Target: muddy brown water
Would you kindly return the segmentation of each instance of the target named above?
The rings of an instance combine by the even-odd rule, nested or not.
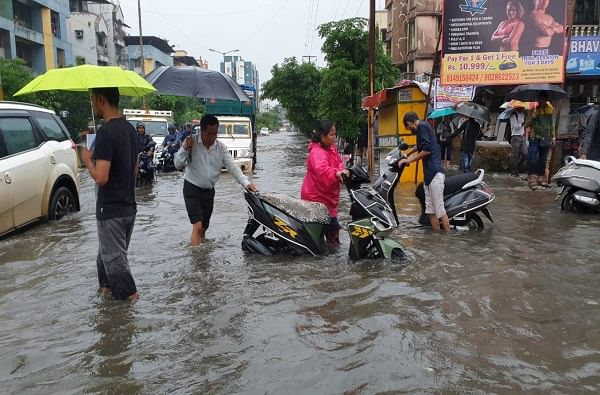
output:
[[[342,249],[322,257],[266,257],[243,254],[239,245],[247,214],[240,187],[225,173],[218,184],[215,210],[206,245],[195,249],[187,247],[190,229],[181,196],[182,174],[164,174],[152,188],[138,191],[139,210],[130,250],[130,263],[142,298],[133,305],[104,299],[96,295],[95,257],[97,248],[92,181],[84,174],[81,190],[82,211],[59,223],[42,224],[0,242],[0,392],[14,394],[161,394],[165,393],[232,394],[521,393],[592,393],[600,391],[600,279],[599,216],[561,213],[552,191],[530,191],[524,184],[505,175],[488,174],[485,179],[498,195],[491,208],[496,222],[480,233],[454,232],[446,236],[415,227],[417,208],[412,185],[401,185],[395,197],[402,225],[390,235],[405,246],[411,258],[407,265],[371,262],[350,263],[346,256],[349,237],[342,232]],[[298,196],[304,171],[305,141],[300,135],[281,133],[259,138],[260,166],[253,178],[259,189]],[[339,220],[347,224],[349,203],[343,190]]]

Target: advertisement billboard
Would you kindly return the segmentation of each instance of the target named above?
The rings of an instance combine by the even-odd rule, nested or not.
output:
[[[499,1],[477,0],[443,0],[443,31],[441,85],[490,85],[544,83],[563,83],[565,71],[566,41],[565,29],[566,11],[566,0],[513,0]]]
[[[475,93],[475,88],[473,85],[451,86],[441,86],[439,77],[434,79],[434,109],[441,109],[453,106],[460,102],[465,102],[472,101]]]
[[[567,74],[571,75],[584,77],[587,76],[600,75],[600,36],[575,36],[570,38],[568,60],[566,66]]]

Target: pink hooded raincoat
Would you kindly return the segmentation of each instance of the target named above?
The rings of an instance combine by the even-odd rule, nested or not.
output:
[[[337,206],[339,201],[340,191],[340,185],[336,173],[344,168],[343,163],[334,145],[325,148],[319,143],[312,142],[308,145],[307,170],[302,186],[301,193],[301,199],[310,201],[323,203],[327,207],[330,217],[337,217]]]

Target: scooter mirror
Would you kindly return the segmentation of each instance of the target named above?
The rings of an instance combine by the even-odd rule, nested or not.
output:
[[[398,142],[398,148],[400,151],[408,149],[408,144],[403,140],[405,139],[400,138],[400,140]]]

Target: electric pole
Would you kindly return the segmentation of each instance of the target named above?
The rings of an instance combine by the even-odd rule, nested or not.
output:
[[[375,0],[370,0],[369,21],[368,47],[369,75],[369,97],[375,94],[375,62],[376,64],[375,54]],[[374,158],[374,112],[373,108],[368,108],[368,169],[371,174],[374,170],[375,163]]]
[[[143,38],[142,27],[141,6],[141,0],[138,0],[138,11],[139,33],[139,41],[140,49],[141,65],[142,77],[146,78],[145,77],[146,75],[145,68],[145,63],[143,47]]]
[[[317,56],[307,55],[303,56],[302,55],[302,59],[308,58],[308,62],[311,63],[311,58],[314,58],[315,59],[315,63],[316,65],[316,60]]]

